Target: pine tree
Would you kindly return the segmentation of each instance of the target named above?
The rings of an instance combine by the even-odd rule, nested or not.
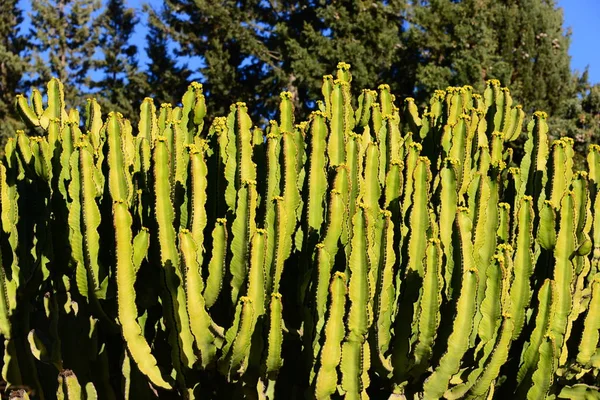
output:
[[[40,87],[53,76],[59,78],[65,85],[65,100],[70,107],[82,105],[83,99],[79,98],[77,93],[87,92],[91,81],[89,73],[92,67],[94,54],[97,46],[97,33],[93,25],[94,12],[98,10],[100,6],[99,0],[37,0],[32,3],[32,25],[31,34],[35,51],[35,60],[34,69],[38,75],[32,84]]]
[[[158,20],[152,14],[149,22],[148,33],[146,36],[147,45],[146,50],[149,60],[146,76],[147,93],[151,93],[157,103],[165,103],[178,104],[186,90],[190,82],[191,72],[186,65],[180,65],[174,58],[168,47],[168,39],[164,32],[157,27]]]
[[[18,6],[18,0],[6,0],[0,10],[0,141],[4,142],[5,138],[13,136],[15,129],[20,128],[21,124],[15,111],[14,102],[16,93],[22,89],[23,75],[28,69],[26,54],[26,40],[20,33],[19,27],[23,20],[22,11]]]
[[[99,34],[98,44],[102,54],[101,59],[94,62],[95,70],[101,73],[101,77],[90,84],[92,88],[101,93],[100,99],[104,111],[118,111],[133,117],[137,114],[145,88],[139,88],[140,76],[137,57],[138,48],[131,43],[131,37],[139,20],[135,17],[135,9],[127,8],[123,0],[108,0],[103,12],[95,21]]]
[[[554,0],[421,0],[416,3],[409,35],[415,43],[413,49],[418,52],[417,89],[420,98],[424,100],[437,88],[453,85],[473,84],[477,90],[482,90],[486,79],[499,79],[503,85],[510,87],[514,98],[531,109],[526,111],[544,110],[555,116],[565,112],[566,102],[576,96],[575,78],[570,71],[568,49],[570,40],[569,33],[564,31],[562,11],[557,8]]]
[[[187,56],[203,56],[204,63],[200,70],[207,90],[209,107],[217,113],[223,113],[234,101],[247,101],[251,110],[268,110],[274,115],[280,90],[289,90],[296,94],[295,98],[316,98],[320,90],[322,76],[335,68],[339,60],[352,63],[356,83],[355,88],[376,86],[391,77],[391,68],[398,60],[399,50],[402,46],[402,13],[406,6],[406,0],[374,1],[356,0],[324,1],[306,1],[292,0],[274,1],[256,0],[241,2],[233,0],[214,1],[202,0],[168,0],[160,13],[152,11],[157,27],[181,46],[179,54]],[[304,116],[312,104],[297,103],[299,114]],[[395,86],[404,90],[408,86],[405,80],[399,79]]]

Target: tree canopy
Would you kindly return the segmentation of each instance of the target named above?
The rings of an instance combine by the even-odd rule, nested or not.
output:
[[[570,32],[565,29],[562,11],[553,0],[235,0],[169,0],[146,5],[143,10],[148,20],[145,43],[133,43],[133,34],[143,18],[123,0],[44,0],[31,2],[31,31],[21,34],[22,14],[16,1],[12,0],[0,12],[0,116],[3,122],[1,136],[10,135],[14,128],[6,123],[11,117],[11,95],[56,75],[69,86],[90,94],[101,91],[108,109],[134,114],[145,95],[151,94],[160,102],[177,102],[192,78],[197,78],[203,83],[211,115],[223,114],[235,101],[247,101],[256,125],[267,124],[257,116],[274,117],[280,91],[292,91],[299,118],[317,106],[311,100],[320,92],[322,77],[341,60],[352,64],[353,88],[375,88],[382,83],[389,84],[393,93],[400,97],[414,97],[422,108],[435,89],[468,84],[481,92],[487,79],[498,79],[528,111],[545,110],[552,116],[550,122],[556,136],[569,135],[582,143],[598,140],[598,88],[587,84],[587,74],[575,74],[570,69]],[[67,102],[81,107],[83,100],[67,92]]]

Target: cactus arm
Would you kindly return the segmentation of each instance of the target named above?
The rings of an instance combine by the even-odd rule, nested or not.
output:
[[[231,294],[232,302],[236,303],[243,283],[245,281],[248,262],[249,245],[253,232],[252,226],[253,220],[253,215],[256,204],[256,181],[245,181],[238,192],[236,215],[232,227],[232,233],[233,237],[231,245],[232,258],[230,264],[230,269],[232,277],[231,284]]]
[[[21,158],[23,162],[26,166],[26,170],[30,170],[28,169],[31,168],[31,162],[33,155],[30,146],[30,140],[23,130],[17,130],[16,135],[17,133],[17,149]]]
[[[508,122],[508,118],[511,108],[513,102],[509,92],[509,88],[503,87],[496,92],[496,113],[494,117],[494,129],[499,131],[506,127]]]
[[[340,362],[342,352],[341,345],[345,332],[343,318],[345,311],[347,287],[345,274],[337,271],[332,278],[329,290],[331,299],[329,307],[328,317],[325,326],[325,340],[320,357],[320,367],[317,375],[315,387],[315,396],[318,400],[327,399],[335,392],[338,382],[338,378],[337,367]]]
[[[459,189],[462,187],[463,177],[467,162],[468,161],[466,157],[467,153],[466,146],[467,148],[467,119],[471,117],[462,114],[458,121],[452,130],[452,144],[449,153],[449,157],[453,158],[459,161],[459,165],[457,177]]]
[[[44,129],[48,129],[51,120],[58,119],[60,127],[61,129],[66,118],[66,113],[64,110],[64,93],[62,84],[58,79],[54,78],[49,81],[47,88],[47,102],[48,106],[39,117],[39,125]],[[33,106],[37,109],[40,106]]]
[[[420,286],[424,273],[423,263],[427,244],[427,232],[430,227],[428,204],[429,200],[429,185],[431,180],[430,163],[426,157],[417,157],[412,175],[412,188],[410,198],[410,206],[407,210],[407,224],[404,244],[401,248],[401,252],[406,252],[408,258],[405,269],[402,273],[402,298],[397,307],[398,313],[395,318],[396,332],[393,348],[392,359],[396,384],[406,378],[402,375],[408,371],[409,365],[408,356],[410,352],[409,343],[415,341],[419,325],[418,319],[420,295]],[[408,202],[407,193],[405,193],[404,207]]]
[[[588,153],[586,159],[587,163],[589,176],[590,180],[596,184],[596,185],[600,185],[600,145],[596,144],[592,144],[589,146]]]
[[[525,154],[520,166],[522,179],[520,194],[527,194],[533,197],[536,209],[540,210],[546,197],[544,190],[548,177],[546,169],[549,154],[548,135],[548,126],[546,122],[547,115],[542,112],[535,112],[532,120],[528,125],[528,138],[524,148]]]
[[[554,251],[555,262],[554,269],[554,278],[557,287],[556,308],[556,312],[551,329],[554,336],[553,343],[559,350],[562,347],[563,341],[566,341],[565,333],[567,326],[568,316],[572,307],[572,296],[571,289],[575,272],[571,259],[575,249],[576,240],[574,222],[574,192],[568,192],[563,198],[561,203],[560,220],[560,229],[557,238],[557,242]]]
[[[342,375],[341,385],[345,394],[344,399],[360,399],[368,386],[368,383],[363,380],[363,373],[365,358],[363,342],[359,341],[345,341],[342,345],[340,368]]]
[[[202,85],[196,82],[193,82],[188,85],[187,91],[183,95],[181,101],[182,106],[181,111],[181,115],[180,119],[179,124],[183,132],[187,133],[186,138],[187,143],[192,143],[192,132],[189,132],[188,130],[190,118],[190,114],[194,106],[197,94],[198,88],[201,92]]]
[[[109,192],[113,200],[126,200],[130,197],[129,190],[125,176],[127,171],[122,150],[123,146],[122,141],[122,123],[115,113],[110,113],[106,122],[109,148],[107,162],[110,167],[109,172]],[[63,147],[65,142],[63,138]]]
[[[291,238],[287,237],[287,227],[286,212],[284,209],[284,199],[280,196],[274,197],[275,209],[275,235],[276,237],[274,245],[275,249],[271,275],[271,292],[274,293],[279,292],[279,287],[285,261],[291,252]]]
[[[379,212],[379,201],[381,194],[381,185],[378,177],[380,168],[379,161],[380,157],[384,157],[385,155],[379,153],[378,146],[372,142],[367,145],[365,157],[364,178],[364,191],[361,187],[361,193],[363,196],[363,200],[370,216],[375,217]]]
[[[5,328],[9,327],[2,319],[8,316],[10,312],[16,308],[16,290],[20,280],[20,271],[19,260],[17,256],[19,245],[17,224],[19,217],[19,204],[18,206],[19,193],[17,189],[15,172],[16,168],[0,162],[0,214],[2,231],[6,234],[8,243],[11,250],[10,254],[12,259],[10,266],[4,265],[0,270],[0,295],[2,295],[0,302],[5,301],[7,315],[2,310],[2,306],[0,303],[0,324]],[[10,138],[5,149],[5,156],[7,160],[10,159],[9,145],[12,141]],[[6,278],[5,269],[11,272],[11,281]],[[0,326],[0,334],[8,332]]]
[[[516,105],[511,112],[511,124],[507,127],[506,132],[507,136],[505,137],[505,141],[512,141],[516,140],[520,136],[523,129],[523,124],[525,116],[525,113],[522,109],[522,105]]]
[[[267,356],[265,361],[267,378],[273,379],[283,364],[283,360],[281,355],[283,340],[282,298],[280,293],[272,293],[271,297],[269,313],[269,330],[268,337]]]
[[[600,336],[600,277],[596,276],[591,283],[591,298],[585,318],[584,323],[584,327],[578,349],[577,362],[584,366],[588,366],[591,362],[592,357],[597,349]]]
[[[488,363],[487,363],[483,372],[472,388],[469,393],[468,399],[477,398],[484,395],[490,390],[493,380],[497,378],[501,367],[505,364],[508,358],[508,354],[513,333],[514,324],[510,316],[506,315],[503,319],[498,340]]]
[[[232,377],[232,373],[241,374],[246,370],[250,350],[251,340],[254,328],[255,318],[253,303],[250,298],[243,296],[239,300],[239,323],[234,325],[227,333],[228,339],[234,335],[231,346],[226,354],[225,361],[222,365],[221,370],[230,380]],[[236,327],[238,331],[231,331]]]
[[[234,105],[228,119],[228,131],[229,143],[227,147],[228,157],[226,171],[226,176],[232,158],[236,161],[237,181],[239,185],[236,202],[236,214],[232,227],[233,238],[231,244],[232,257],[230,267],[232,275],[231,286],[231,300],[236,303],[240,289],[246,277],[247,265],[247,257],[251,238],[256,228],[255,216],[257,199],[256,184],[256,166],[252,160],[252,134],[250,130],[251,121],[246,111],[247,109],[245,103],[238,103],[235,107],[237,107],[237,124],[239,128],[237,134],[233,130],[234,120]],[[227,188],[229,191],[231,186],[229,181]]]
[[[72,370],[68,369],[60,372],[63,378],[63,384],[65,396],[65,400],[78,400],[82,399],[82,393],[80,384],[76,376]]]
[[[205,300],[206,307],[209,308],[213,306],[217,299],[221,290],[223,283],[223,278],[225,271],[225,259],[227,251],[227,239],[226,218],[218,218],[215,223],[212,235],[213,242],[212,256],[208,266],[208,272],[209,272],[203,295]]]
[[[346,217],[346,224],[350,227],[352,216],[354,215],[359,195],[364,186],[364,182],[361,178],[363,173],[363,165],[365,157],[365,150],[360,145],[361,138],[355,134],[349,134],[346,140],[346,167],[348,168],[349,188],[346,198],[348,211]],[[351,238],[351,229],[342,231],[344,247],[347,249],[346,253],[349,254],[348,244]]]
[[[488,175],[487,171],[480,176],[479,188],[477,198],[476,224],[474,234],[474,245],[473,245],[475,261],[482,280],[480,283],[479,296],[477,301],[480,306],[484,298],[487,282],[487,269],[491,262],[496,244],[496,236],[489,233],[496,231],[498,222],[498,182],[496,178]],[[485,158],[484,154],[481,158]]]
[[[409,257],[406,271],[417,272],[421,278],[424,274],[424,269],[422,263],[424,257],[427,244],[427,230],[429,226],[429,215],[428,211],[429,199],[429,187],[431,180],[430,163],[428,158],[424,157],[419,157],[414,172],[412,198],[412,207],[410,211],[409,223],[410,229],[408,243],[408,253]]]
[[[293,133],[282,132],[283,167],[284,171],[283,176],[283,190],[282,194],[286,215],[287,222],[286,224],[287,228],[286,237],[289,236],[290,240],[296,229],[296,220],[299,215],[302,200],[298,184],[298,152],[303,151],[297,147],[294,138]]]
[[[97,192],[97,182],[94,181],[95,175],[95,166],[93,162],[93,156],[89,145],[84,145],[79,148],[79,167],[81,190],[83,224],[85,229],[83,236],[83,241],[85,252],[85,258],[88,268],[88,272],[91,277],[94,284],[93,290],[98,291],[100,289],[103,279],[107,278],[105,271],[102,271],[98,261],[100,248],[100,236],[98,231],[101,221],[100,211],[96,202]],[[96,293],[102,297],[101,293]]]
[[[42,115],[44,110],[43,107],[43,95],[38,89],[34,88],[30,96],[31,104],[33,109],[38,117]]]
[[[192,138],[188,136],[187,128],[183,129],[178,121],[173,121],[172,127],[174,132],[175,140],[174,152],[170,154],[175,168],[174,175],[170,178],[174,178],[173,183],[173,202],[176,212],[177,217],[175,222],[177,226],[184,228],[188,226],[189,216],[188,208],[190,208],[188,203],[189,199],[188,188],[187,184],[188,180],[190,157],[188,152],[188,148],[192,143]]]
[[[234,127],[235,118],[234,111],[234,105],[227,119],[216,119],[214,123],[218,137],[221,158],[224,166],[224,172],[226,183],[225,194],[225,198],[228,209],[232,211],[236,209],[236,193],[241,182],[237,181],[236,172],[238,156],[238,151]]]
[[[331,104],[333,89],[333,77],[334,76],[330,75],[323,76],[323,81],[322,90],[324,106],[325,110],[324,111],[328,119],[331,119],[332,113],[332,104]]]
[[[404,104],[403,117],[407,120],[410,131],[414,134],[420,132],[420,128],[424,125],[422,119],[419,117],[418,108],[415,102],[414,98],[409,97],[404,99]],[[423,136],[420,137],[423,138]]]
[[[510,243],[510,204],[502,202],[498,204],[498,208],[499,220],[497,232],[496,232],[499,243]]]
[[[24,95],[20,94],[16,96],[16,109],[19,115],[24,122],[29,126],[34,126],[32,127],[40,126],[40,117],[29,104],[26,97]],[[44,122],[45,126],[42,127],[47,129],[48,123],[47,118]]]
[[[590,386],[586,384],[575,384],[575,385],[563,387],[558,395],[557,399],[569,399],[576,400],[580,399],[591,400],[596,400],[600,398],[600,392],[597,386]]]
[[[369,286],[368,272],[369,262],[367,251],[366,215],[368,211],[365,204],[360,204],[353,218],[353,229],[351,251],[349,262],[350,276],[348,291],[349,295],[350,305],[347,321],[347,329],[348,333],[342,347],[342,357],[340,368],[342,375],[342,386],[346,393],[347,398],[359,398],[361,392],[366,389],[365,383],[362,379],[363,364],[363,345],[372,317],[372,311],[369,302],[370,292],[374,289]]]
[[[72,131],[72,127],[70,123],[63,126],[60,130],[59,138],[60,143],[59,174],[58,182],[59,190],[65,200],[67,199],[67,190],[68,192],[67,182],[71,179],[70,174],[71,170],[70,165],[70,158],[74,148]]]
[[[252,301],[254,312],[254,316],[255,320],[265,313],[265,282],[264,259],[265,257],[264,246],[266,239],[266,231],[263,229],[257,229],[252,238],[251,243],[249,256],[250,260],[250,264],[248,280],[247,295]]]
[[[192,212],[190,225],[191,235],[197,247],[196,258],[201,267],[203,263],[203,256],[204,250],[203,246],[204,240],[204,232],[207,222],[206,203],[207,199],[206,195],[208,170],[205,158],[205,149],[199,149],[194,145],[190,145],[189,150],[190,164],[189,162],[191,186],[191,208]]]
[[[204,298],[201,294],[203,289],[203,283],[200,269],[200,265],[196,257],[197,252],[196,248],[196,244],[193,239],[193,234],[187,230],[182,230],[179,235],[179,241],[182,258],[185,268],[186,304],[190,322],[190,328],[200,353],[201,367],[205,368],[213,362],[216,354],[216,348],[214,342],[214,337],[210,331],[211,319],[206,310]]]
[[[516,241],[516,250],[514,258],[514,279],[510,289],[512,307],[511,312],[514,322],[513,339],[518,338],[521,332],[525,322],[525,314],[532,295],[532,290],[530,286],[530,280],[534,267],[534,255],[532,249],[534,245],[533,226],[533,198],[530,196],[523,196],[519,209],[517,234]]]
[[[101,108],[97,101],[93,99],[88,98],[86,104],[86,122],[85,126],[88,137],[89,136],[92,147],[95,154],[96,154],[100,151],[101,139],[101,134],[100,134],[103,124],[102,119]]]
[[[251,180],[256,180],[256,166],[252,159],[252,131],[251,133],[252,122],[247,112],[247,107],[245,103],[237,103],[236,121],[238,129],[235,133],[235,138],[237,141],[237,154],[238,160],[237,171],[239,183],[242,183]]]
[[[404,139],[401,134],[400,129],[400,118],[398,110],[394,107],[393,113],[387,119],[387,131],[388,142],[387,146],[388,150],[386,162],[386,166],[389,172],[389,167],[393,160],[401,160],[404,156]]]
[[[501,316],[501,288],[504,259],[501,254],[496,254],[491,261],[490,265],[486,271],[486,282],[485,295],[480,307],[482,318],[478,325],[478,334],[482,341],[478,348],[479,348],[495,338],[496,331],[498,327],[498,323]]]
[[[279,292],[279,285],[285,262],[290,255],[292,250],[292,237],[296,227],[296,212],[300,202],[300,193],[297,186],[296,151],[296,146],[291,133],[284,132],[282,135],[283,144],[282,148],[283,152],[284,168],[283,180],[284,178],[283,195],[275,197],[276,221],[276,234],[274,264],[271,293]]]
[[[402,195],[403,179],[402,171],[404,167],[404,163],[400,160],[396,159],[391,161],[390,167],[386,177],[386,181],[384,187],[385,196],[384,205],[384,209],[387,209],[391,211],[395,219],[399,217],[400,205],[400,200]]]
[[[419,143],[413,142],[408,145],[408,153],[405,164],[404,197],[402,204],[402,220],[407,219],[407,213],[412,204],[414,185],[414,174],[420,156],[419,155],[423,147]],[[408,231],[408,227],[403,224],[402,228],[403,236],[405,236]]]
[[[521,358],[521,363],[517,375],[518,392],[524,392],[529,386],[531,378],[539,359],[539,350],[546,334],[550,330],[551,318],[555,309],[556,285],[552,280],[546,279],[538,293],[538,298],[537,313],[535,319],[535,326],[531,334],[527,344],[524,348]]]
[[[504,145],[502,134],[501,132],[496,131],[492,133],[491,141],[490,154],[491,158],[490,162],[494,165],[498,165],[502,162]]]
[[[471,222],[468,216],[468,209],[461,207],[457,209],[457,223],[461,246],[462,280],[461,291],[456,308],[457,312],[452,331],[448,340],[448,350],[442,357],[438,366],[425,382],[424,387],[424,394],[426,399],[433,398],[440,398],[448,388],[450,378],[457,373],[460,367],[460,362],[469,345],[469,340],[473,327],[473,321],[476,310],[476,300],[478,281],[478,274],[473,262],[471,239]]]
[[[50,182],[52,177],[51,158],[50,147],[47,141],[39,137],[34,137],[30,144],[33,157],[35,162],[34,163],[35,171],[36,175],[46,182]]]
[[[364,204],[360,204],[353,218],[352,250],[349,261],[350,277],[348,288],[350,305],[347,322],[349,340],[360,340],[367,332],[372,312],[368,303],[369,293],[373,288],[369,287],[368,273],[369,261],[367,251],[366,215],[367,210]]]
[[[59,118],[61,121],[61,128],[63,122],[67,121],[67,115],[65,109],[65,104],[63,84],[59,79],[53,78],[48,82],[47,87],[47,104],[48,106],[44,112],[43,117],[46,116],[50,119],[55,118]]]
[[[393,102],[393,96],[390,91],[390,86],[386,84],[382,84],[378,86],[379,92],[379,102],[381,106],[381,112],[383,116],[390,115],[392,114]]]
[[[554,380],[554,374],[556,370],[557,350],[554,338],[551,336],[546,336],[541,344],[539,348],[539,358],[536,369],[532,376],[533,384],[527,393],[527,400],[533,400],[542,399],[546,397]]]
[[[420,310],[418,320],[418,334],[417,341],[414,348],[414,358],[415,368],[425,367],[428,363],[431,357],[433,349],[433,344],[441,318],[440,313],[440,306],[442,303],[442,293],[443,281],[441,272],[442,262],[442,254],[440,242],[437,238],[432,238],[427,241],[427,245],[425,253],[425,269],[423,278],[422,293],[420,304]]]
[[[132,219],[126,204],[122,201],[115,201],[113,205],[113,212],[116,246],[116,269],[118,316],[122,331],[128,350],[141,372],[148,377],[153,384],[167,389],[171,387],[162,377],[155,358],[151,353],[151,349],[142,334],[141,329],[136,319],[138,314],[135,302],[135,292],[134,288],[135,276],[133,257],[131,226]]]
[[[379,103],[376,102],[372,104],[371,118],[370,125],[370,130],[369,141],[372,140],[372,137],[377,137],[379,132],[383,126],[383,117],[381,111],[381,107]]]
[[[562,199],[571,182],[567,178],[567,144],[562,140],[557,140],[553,142],[552,151],[552,165],[551,163],[552,171],[551,175],[552,177],[551,182],[550,201],[556,209],[560,207]]]
[[[325,315],[327,308],[327,303],[328,289],[330,284],[331,272],[338,249],[338,243],[343,229],[346,206],[342,193],[347,186],[347,168],[343,167],[337,167],[337,172],[333,183],[333,187],[329,195],[330,197],[328,206],[327,225],[322,242],[316,245],[316,262],[317,264],[315,296],[315,323],[313,343],[313,353],[316,358],[320,347],[321,332],[325,322]]]
[[[368,272],[369,286],[370,287],[369,304],[373,304],[373,297],[375,293],[376,282],[379,277],[379,261],[381,254],[381,247],[384,221],[380,208],[381,186],[378,178],[379,164],[379,158],[384,155],[379,153],[378,146],[374,143],[368,143],[366,151],[364,173],[364,182],[361,186],[363,201],[366,207],[365,212],[367,241],[368,249],[369,263],[370,267]]]
[[[318,235],[320,233],[323,222],[325,209],[324,208],[325,196],[327,189],[326,162],[327,162],[325,154],[326,148],[327,128],[324,114],[320,112],[315,112],[312,114],[311,135],[311,145],[308,178],[308,202],[307,206],[308,222],[308,227]]]
[[[555,209],[550,201],[547,200],[543,202],[540,212],[540,219],[539,226],[536,238],[541,247],[547,250],[553,250],[556,244],[557,238],[555,225],[556,215]]]
[[[165,274],[166,285],[165,292],[167,307],[166,313],[173,319],[171,327],[173,337],[171,341],[173,348],[173,357],[182,357],[184,364],[189,366],[193,365],[195,358],[192,346],[193,338],[189,324],[189,319],[186,308],[185,292],[183,286],[183,278],[179,263],[179,256],[176,245],[176,236],[173,224],[174,220],[174,209],[171,200],[171,192],[168,145],[165,137],[159,136],[155,142],[153,158],[154,164],[155,206],[154,210],[158,228],[158,238],[160,249],[160,262]]]
[[[150,237],[148,228],[142,227],[140,231],[136,235],[133,240],[133,260],[134,274],[136,274],[139,269],[144,258],[146,258],[147,254],[150,244]]]
[[[347,85],[347,83],[336,81],[332,89],[331,100],[331,114],[328,115],[330,119],[330,133],[327,145],[327,152],[329,161],[331,166],[336,166],[344,164],[346,156],[345,154],[344,121],[344,116],[345,108],[343,92],[343,85]]]
[[[156,107],[152,99],[147,97],[143,101],[140,107],[140,120],[138,126],[138,135],[146,139],[149,143],[153,143],[155,139],[158,134],[158,122],[156,114]]]
[[[172,104],[162,103],[159,108],[159,111],[157,120],[158,130],[157,134],[165,136],[164,132],[167,126],[167,121],[171,119],[172,109]]]
[[[457,172],[458,160],[450,158],[446,158],[444,165],[440,173],[441,179],[439,218],[440,240],[445,258],[444,276],[445,286],[445,294],[448,299],[452,294],[452,287],[451,283],[454,270],[454,257],[453,255],[454,249],[452,245],[452,235],[458,199],[457,194],[458,189],[456,176]]]
[[[265,198],[264,196],[265,208],[264,226],[267,231],[267,235],[265,261],[265,267],[267,274],[267,287],[270,293],[272,283],[271,281],[272,277],[271,272],[276,250],[275,246],[276,236],[276,206],[274,198],[280,196],[280,167],[279,163],[280,157],[280,147],[281,137],[275,121],[271,121],[271,127],[267,136],[266,163],[267,170],[266,175],[267,180]]]
[[[388,353],[391,340],[391,329],[394,309],[393,304],[395,299],[394,274],[394,266],[396,262],[396,257],[394,249],[394,225],[391,211],[385,211],[384,216],[383,240],[381,241],[382,255],[380,263],[382,271],[379,278],[375,303],[376,328],[375,337],[377,352],[377,356],[381,365],[388,371],[392,372],[392,367]]]
[[[358,99],[358,107],[355,114],[355,117],[357,121],[357,125],[361,127],[368,127],[371,114],[371,109],[372,105],[376,98],[376,92],[372,90],[367,89],[363,89]]]
[[[72,200],[69,210],[68,220],[69,228],[69,243],[73,260],[75,265],[77,287],[80,294],[89,300],[90,293],[89,292],[88,273],[85,268],[83,249],[83,238],[81,230],[81,207],[80,194],[81,188],[79,170],[78,166],[79,162],[78,150],[71,155],[70,166],[72,173],[72,178],[69,187],[69,194]]]
[[[9,317],[10,313],[10,301],[8,297],[9,293],[7,289],[7,279],[5,271],[5,267],[2,261],[2,257],[0,254],[0,334],[6,339],[5,344],[11,336],[11,325]]]
[[[205,97],[202,91],[202,85],[193,81],[191,85],[195,90],[195,94],[196,96],[193,111],[193,123],[197,126],[197,130],[196,135],[200,135],[202,131],[204,124],[204,119],[206,115],[206,106]]]

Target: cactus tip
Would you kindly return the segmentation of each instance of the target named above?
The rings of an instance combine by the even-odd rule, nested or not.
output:
[[[498,207],[508,210],[510,210],[510,204],[505,202],[502,202],[498,204]]]
[[[345,283],[346,279],[346,274],[340,271],[336,271],[334,274],[334,278],[338,279],[342,279]]]

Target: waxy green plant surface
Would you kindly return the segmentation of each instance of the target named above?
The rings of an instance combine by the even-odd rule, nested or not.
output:
[[[598,399],[600,299],[600,146],[590,146],[586,171],[574,171],[572,139],[563,138],[550,143],[545,112],[528,117],[496,80],[479,96],[469,86],[438,91],[421,114],[411,98],[398,102],[385,85],[352,98],[349,65],[340,63],[336,77],[324,76],[321,99],[308,121],[296,123],[291,94],[282,93],[278,117],[264,131],[254,126],[244,102],[232,105],[228,117],[208,117],[201,85],[192,83],[179,106],[155,105],[150,97],[142,102],[138,127],[118,113],[103,113],[96,100],[90,99],[84,112],[66,108],[61,82],[50,80],[44,95],[33,89],[29,99],[18,95],[17,108],[29,128],[8,141],[0,167],[0,333],[3,338],[2,374],[12,398],[61,399],[303,399],[545,399]],[[513,151],[515,139],[526,137],[524,151]]]

